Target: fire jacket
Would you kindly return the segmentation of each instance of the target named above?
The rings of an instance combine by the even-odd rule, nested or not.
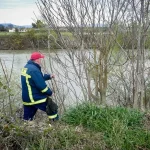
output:
[[[30,105],[39,104],[45,102],[46,102],[47,97],[52,95],[52,92],[45,82],[47,80],[51,79],[50,76],[50,74],[45,74],[43,75],[41,71],[41,67],[36,63],[31,60],[30,59],[22,70],[21,73],[22,95],[22,98],[24,106],[25,105]]]

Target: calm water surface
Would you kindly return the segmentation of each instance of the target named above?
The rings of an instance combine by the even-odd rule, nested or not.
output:
[[[29,51],[17,50],[0,50],[0,58],[3,63],[7,68],[9,71],[12,67],[13,64],[13,71],[17,72],[15,73],[18,74],[19,74],[22,67],[23,68],[24,66],[30,58],[30,56],[33,51]],[[43,54],[45,54],[45,58],[46,58],[45,60],[47,60],[47,54],[49,53],[46,51],[42,51]],[[51,53],[51,55],[54,55],[54,53]],[[0,73],[2,73],[2,70],[0,70]]]
[[[30,58],[31,53],[35,51],[14,50],[8,51],[10,50],[0,50],[0,57],[1,61],[5,68],[7,68],[8,72],[11,70],[11,69],[13,65],[13,75],[17,76],[17,80],[18,84],[20,84],[20,80],[21,70]],[[73,94],[70,93],[72,93],[72,89],[70,89],[72,87],[68,81],[67,80],[65,84],[63,83],[61,88],[65,90],[65,87],[68,95],[68,99],[66,96],[66,99],[69,103],[75,100],[74,98],[75,98]],[[54,57],[56,56],[54,52],[49,52],[45,50],[46,51],[40,51],[45,55],[45,59],[44,59],[46,63],[45,65],[48,66],[48,71],[50,71],[51,70],[49,66],[49,55],[50,57]],[[74,87],[76,93],[80,95],[81,98],[81,92],[79,88],[75,83],[71,83]],[[57,51],[57,54],[63,59],[61,60],[65,60],[65,51]],[[63,68],[59,68],[58,71],[58,72],[63,74]],[[54,73],[56,76],[56,81],[59,81],[58,77],[57,72],[54,72]],[[3,74],[2,67],[0,64],[0,75]],[[71,78],[74,78],[72,77],[74,76],[70,75]],[[55,66],[55,67],[57,71],[57,66]],[[68,85],[64,86],[64,85],[68,83]],[[56,65],[55,63],[52,65]],[[69,87],[69,88],[69,89],[66,88]],[[47,72],[50,73],[52,72]],[[69,91],[71,92],[68,92]]]

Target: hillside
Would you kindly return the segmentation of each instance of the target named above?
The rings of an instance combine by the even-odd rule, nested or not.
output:
[[[0,26],[4,26],[6,28],[32,28],[32,25],[22,25],[22,26],[11,24],[13,23],[0,23]]]

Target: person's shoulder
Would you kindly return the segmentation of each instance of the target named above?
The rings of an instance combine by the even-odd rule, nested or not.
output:
[[[35,65],[31,64],[27,64],[26,67],[28,70],[28,72],[38,72],[39,71]]]

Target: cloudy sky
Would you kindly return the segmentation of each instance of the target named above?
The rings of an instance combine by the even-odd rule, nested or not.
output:
[[[11,23],[17,25],[31,25],[34,20],[36,19],[35,15],[35,13],[38,18],[40,16],[39,13],[38,9],[35,3],[37,1],[35,0],[0,0],[0,23]]]

